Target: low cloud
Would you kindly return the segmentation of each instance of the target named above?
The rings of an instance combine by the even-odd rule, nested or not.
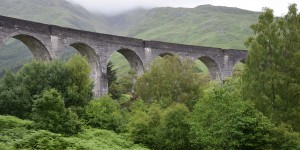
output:
[[[209,4],[219,6],[237,7],[243,9],[255,11],[261,11],[263,7],[268,7],[274,9],[275,15],[281,15],[286,13],[288,9],[287,10],[288,5],[293,3],[297,3],[300,8],[300,0],[250,0],[252,1],[246,0],[67,0],[81,5],[90,11],[95,12],[103,13],[107,15],[115,15],[120,13],[126,11],[136,8],[143,8],[166,7],[185,7],[192,8],[200,5]]]

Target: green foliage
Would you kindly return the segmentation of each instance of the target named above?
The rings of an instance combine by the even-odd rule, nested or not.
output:
[[[204,97],[199,100],[195,106],[190,119],[190,141],[196,149],[269,149],[276,140],[275,136],[272,136],[274,125],[264,116],[251,105],[243,101],[238,91],[234,85],[229,84],[222,87],[216,87],[212,90],[207,92]]]
[[[189,109],[183,104],[175,104],[171,106],[166,109],[163,109],[158,105],[154,103],[149,106],[141,101],[136,101],[131,108],[131,112],[129,116],[129,120],[127,125],[127,129],[130,135],[134,142],[143,144],[147,146],[152,149],[190,149],[190,144],[188,138],[189,127],[187,121],[187,117],[189,114]]]
[[[0,114],[5,114],[14,115],[23,118],[30,118],[33,102],[33,98],[41,94],[45,90],[53,88],[60,92],[65,101],[66,107],[82,107],[87,104],[88,100],[91,98],[92,88],[92,83],[89,77],[89,66],[85,58],[75,55],[66,63],[57,61],[49,62],[43,62],[35,61],[25,64],[15,75],[11,72],[7,72],[4,77],[0,81]]]
[[[158,148],[159,146],[160,140],[159,142],[160,137],[158,135],[158,128],[160,124],[161,120],[162,111],[161,108],[156,105],[153,105],[149,107],[145,107],[146,104],[141,101],[137,101],[137,104],[133,104],[133,105],[135,109],[132,109],[132,113],[129,116],[129,120],[127,125],[127,129],[130,134],[133,141],[137,143],[141,143],[151,148]],[[135,107],[137,106],[141,106],[142,104],[142,107]]]
[[[132,92],[132,89],[134,80],[136,80],[136,73],[133,71],[128,71],[126,75],[119,76],[119,78],[118,79],[116,75],[117,71],[112,68],[114,67],[111,62],[108,63],[107,72],[108,78],[109,94],[111,94],[112,98],[115,99],[120,99],[122,96],[122,94],[127,94]]]
[[[291,149],[295,150],[300,149],[300,133],[298,132],[294,132],[293,133],[292,128],[285,124],[280,124],[279,126],[275,128],[274,133],[273,133],[277,140],[276,139],[276,143],[273,144],[273,149]]]
[[[45,91],[34,101],[33,112],[33,118],[32,118],[35,122],[35,127],[57,133],[71,134],[75,134],[81,130],[81,124],[78,120],[78,116],[70,110],[65,108],[65,106],[64,101],[60,93],[53,89],[48,90],[50,91]]]
[[[125,94],[132,93],[133,89],[134,81],[136,81],[137,78],[136,73],[135,71],[131,70],[129,71],[128,71],[126,75],[124,75],[118,79],[118,84],[119,92],[123,94]]]
[[[107,70],[108,82],[109,94],[111,94],[112,98],[115,99],[119,99],[122,95],[123,94],[118,91],[118,85],[117,81],[116,70],[113,69],[113,63],[112,65],[111,61],[109,61],[107,66]]]
[[[188,137],[189,129],[188,120],[187,122],[187,117],[190,113],[188,108],[183,104],[176,104],[166,109],[162,117],[162,121],[159,130],[158,137],[160,141],[158,149],[175,149],[179,150],[184,149],[191,149]],[[154,121],[157,118],[153,118]]]
[[[135,90],[138,96],[141,96],[142,99],[148,102],[156,100],[164,107],[170,106],[174,102],[178,102],[185,103],[190,109],[201,94],[199,89],[200,85],[200,76],[193,71],[194,63],[188,60],[180,61],[179,57],[175,56],[166,56],[161,59],[156,59],[151,66],[151,69],[140,77],[138,79],[135,85]]]
[[[32,121],[27,120],[23,120],[16,118],[18,117],[10,116],[1,116],[0,114],[0,129],[8,129],[12,128],[21,127],[30,128],[32,125]]]
[[[299,125],[300,123],[300,74],[299,58],[300,48],[300,15],[297,11],[296,5],[290,5],[288,14],[281,18],[275,18],[271,9],[265,9],[263,13],[261,14],[257,23],[251,26],[255,34],[255,35],[247,40],[246,44],[250,49],[244,72],[243,79],[244,86],[243,91],[244,98],[252,100],[255,104],[255,106],[267,116],[273,120],[277,125],[283,122],[291,125],[295,131],[300,131]]]
[[[12,116],[1,116],[0,114],[0,149],[6,150],[10,150],[13,149],[14,141],[17,141],[21,139],[25,136],[34,132],[35,131],[31,129],[33,125],[33,122],[28,120],[22,120]]]
[[[113,99],[120,99],[122,96],[122,94],[132,94],[133,90],[133,84],[137,77],[136,78],[136,73],[132,70],[127,73],[127,74],[122,76],[117,80],[109,85],[109,92],[111,95]]]
[[[86,121],[86,124],[95,127],[103,129],[113,130],[116,131],[120,131],[123,124],[124,119],[122,115],[120,107],[117,102],[110,97],[108,96],[104,96],[100,98],[90,101],[88,105],[85,108],[84,117]]]
[[[30,115],[33,102],[33,97],[31,97],[30,91],[25,87],[27,86],[19,82],[18,81],[17,76],[12,73],[13,72],[7,71],[4,76],[0,81],[0,114],[8,114],[16,116],[23,118],[29,118]]]
[[[55,134],[48,131],[37,131],[37,132],[30,134],[26,136],[21,140],[15,143],[14,147],[17,149],[45,149],[54,150],[61,149],[65,149],[72,146],[71,145],[74,143],[67,142],[60,134]]]
[[[143,147],[135,144],[131,141],[129,139],[126,135],[119,135],[111,131],[105,130],[96,129],[92,128],[93,129],[88,129],[81,133],[75,136],[67,138],[66,140],[72,143],[74,143],[74,145],[71,149],[82,149],[97,150],[101,149],[110,150],[142,150],[147,149]]]
[[[32,121],[18,119],[18,118],[10,116],[0,116],[0,146],[1,150],[22,149],[85,149],[93,150],[104,149],[118,150],[129,149],[147,149],[135,144],[129,140],[128,136],[124,135],[119,135],[111,131],[95,129],[94,128],[86,129],[78,134],[70,136],[66,136],[59,134],[52,133],[48,131],[40,130],[34,130],[30,127],[34,124]]]
[[[67,95],[64,95],[66,107],[74,106],[77,107],[82,107],[86,105],[91,98],[92,96],[92,82],[89,76],[91,71],[90,67],[86,59],[81,56],[77,54],[72,56],[71,57],[66,63],[65,66],[69,75],[69,80],[71,80],[66,88],[67,89],[66,94]]]

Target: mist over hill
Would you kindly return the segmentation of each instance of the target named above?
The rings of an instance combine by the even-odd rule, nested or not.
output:
[[[245,49],[243,44],[247,37],[253,33],[248,26],[257,21],[259,13],[244,10],[236,8],[214,6],[210,5],[204,5],[193,8],[174,8],[168,7],[149,9],[137,9],[125,12],[115,16],[107,16],[100,14],[93,14],[80,6],[63,0],[0,0],[0,15],[33,21],[78,29],[110,34],[139,38],[147,40],[156,40],[168,42],[206,46],[214,47],[240,49]],[[0,49],[0,74],[4,68],[18,68],[25,61],[32,58],[32,55],[26,46],[19,42],[10,40],[4,48]],[[127,62],[121,59],[121,55],[116,54],[111,58],[117,69]],[[127,66],[122,72],[124,72],[130,68]]]

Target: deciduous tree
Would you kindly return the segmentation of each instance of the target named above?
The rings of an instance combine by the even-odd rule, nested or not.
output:
[[[270,117],[277,125],[283,122],[291,125],[296,131],[300,131],[300,67],[299,63],[300,55],[300,15],[297,11],[296,4],[290,5],[288,14],[281,18],[275,18],[271,9],[265,9],[263,13],[261,14],[257,23],[251,26],[255,35],[247,40],[246,45],[250,48],[249,53],[245,67],[245,71],[242,79],[244,84],[243,91],[244,97],[253,101],[258,109],[263,112],[266,116]]]

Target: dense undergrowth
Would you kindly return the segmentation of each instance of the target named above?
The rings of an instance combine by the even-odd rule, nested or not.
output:
[[[147,149],[139,145],[134,144],[129,138],[128,135],[121,135],[116,133],[112,131],[94,128],[88,127],[79,133],[75,135],[71,136],[66,136],[61,134],[55,133],[50,132],[46,130],[36,130],[32,127],[34,126],[33,121],[25,120],[20,119],[12,116],[0,116],[0,149],[4,150],[21,149],[51,149],[55,150],[60,149],[88,149],[92,150],[103,149],[109,149],[113,150],[124,149]]]

